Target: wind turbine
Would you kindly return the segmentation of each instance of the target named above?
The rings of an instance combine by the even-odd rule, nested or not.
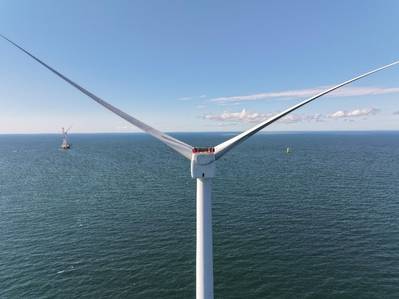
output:
[[[0,35],[3,38],[80,91],[98,103],[121,117],[127,121],[151,135],[191,161],[191,176],[197,180],[196,201],[196,215],[197,219],[196,228],[196,299],[208,299],[213,298],[213,260],[212,237],[212,204],[211,199],[212,179],[215,175],[215,162],[236,146],[264,128],[297,109],[335,90],[367,76],[392,66],[399,64],[399,60],[363,74],[332,87],[305,100],[264,121],[244,132],[214,147],[202,148],[194,147],[160,131],[146,124],[115,107],[79,85],[42,61],[15,43],[4,36]]]
[[[63,126],[62,128],[62,132],[63,140],[61,146],[62,149],[70,149],[71,145],[68,142],[68,138],[67,138],[69,130],[72,128],[70,126],[66,131]]]

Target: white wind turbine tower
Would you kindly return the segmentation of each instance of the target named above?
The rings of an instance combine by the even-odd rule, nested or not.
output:
[[[4,36],[0,35],[3,38],[67,82],[98,103],[154,137],[173,149],[180,154],[191,161],[191,176],[197,179],[196,214],[197,219],[196,230],[196,299],[213,298],[213,260],[212,237],[212,204],[211,199],[212,179],[215,175],[215,162],[230,150],[256,133],[281,118],[295,110],[339,88],[365,77],[399,63],[398,61],[392,63],[373,70],[339,84],[324,91],[291,107],[244,132],[214,147],[202,148],[194,147],[164,133],[157,130],[122,111],[95,95],[63,75],[27,51]]]

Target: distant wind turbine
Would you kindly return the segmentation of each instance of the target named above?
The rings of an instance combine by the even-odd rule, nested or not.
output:
[[[208,299],[213,298],[213,260],[212,237],[212,216],[211,199],[212,179],[215,175],[215,161],[219,159],[230,150],[256,133],[281,118],[299,108],[339,88],[384,69],[399,64],[399,61],[383,66],[341,83],[297,104],[266,120],[246,131],[214,147],[202,148],[194,147],[177,139],[157,130],[122,111],[90,92],[57,71],[15,43],[4,36],[0,35],[3,38],[67,82],[98,103],[121,117],[130,123],[143,130],[173,149],[191,161],[191,176],[197,179],[196,210],[197,223],[196,226],[196,299]]]
[[[70,145],[71,146],[68,142],[68,133],[71,128],[70,126],[66,131],[63,126],[62,128],[62,132],[63,140],[61,146],[62,149],[70,149]]]

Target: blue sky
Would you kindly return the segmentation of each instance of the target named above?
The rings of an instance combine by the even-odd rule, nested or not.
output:
[[[372,69],[399,59],[399,1],[393,1],[46,1],[4,1],[0,2],[0,24],[1,32],[80,84],[128,113],[161,130],[168,131],[239,131],[315,93],[322,87],[330,86]],[[73,126],[72,132],[121,132],[138,131],[62,81],[47,70],[5,42],[0,41],[0,133],[58,132],[62,126]],[[399,67],[396,66],[358,82],[334,96],[324,98],[301,109],[292,116],[269,127],[269,131],[324,130],[399,130]]]

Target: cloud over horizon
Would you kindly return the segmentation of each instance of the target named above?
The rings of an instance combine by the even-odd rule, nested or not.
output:
[[[333,113],[327,114],[326,115],[320,114],[305,115],[293,114],[289,114],[277,121],[281,123],[287,123],[287,124],[300,122],[305,121],[312,122],[310,121],[321,122],[331,119],[350,119],[375,115],[381,111],[376,108],[361,108],[359,109],[355,109],[351,111],[339,110]],[[238,123],[259,123],[277,114],[278,113],[266,113],[250,112],[243,108],[240,112],[231,112],[225,111],[220,114],[206,114],[202,116],[203,119],[208,120],[223,122]]]
[[[258,93],[249,95],[230,96],[224,97],[219,97],[210,99],[211,102],[222,104],[231,104],[240,102],[251,101],[258,101],[272,99],[293,99],[310,97],[315,95],[329,88],[325,86],[324,87],[320,87],[305,89],[291,90],[275,92]],[[344,87],[328,94],[325,96],[332,97],[339,97],[362,96],[378,95],[387,94],[392,94],[399,93],[399,87],[392,87],[388,88],[382,87]]]
[[[203,118],[209,120],[219,121],[238,122],[246,122],[248,123],[259,122],[272,116],[274,115],[271,113],[265,113],[249,112],[245,110],[247,109],[242,109],[242,111],[238,112],[228,112],[226,111],[220,114],[209,114],[203,115]]]
[[[220,114],[207,114],[202,116],[203,119],[222,122],[239,123],[259,123],[277,114],[278,113],[266,113],[250,112],[243,108],[240,112],[228,112],[226,111]],[[295,123],[304,120],[304,117],[296,114],[289,114],[278,121],[285,123]],[[307,119],[311,119],[307,117]]]
[[[342,118],[365,117],[364,116],[374,115],[377,114],[380,110],[376,108],[364,108],[362,109],[357,109],[350,111],[339,110],[334,113],[328,115],[328,117],[333,119]]]

